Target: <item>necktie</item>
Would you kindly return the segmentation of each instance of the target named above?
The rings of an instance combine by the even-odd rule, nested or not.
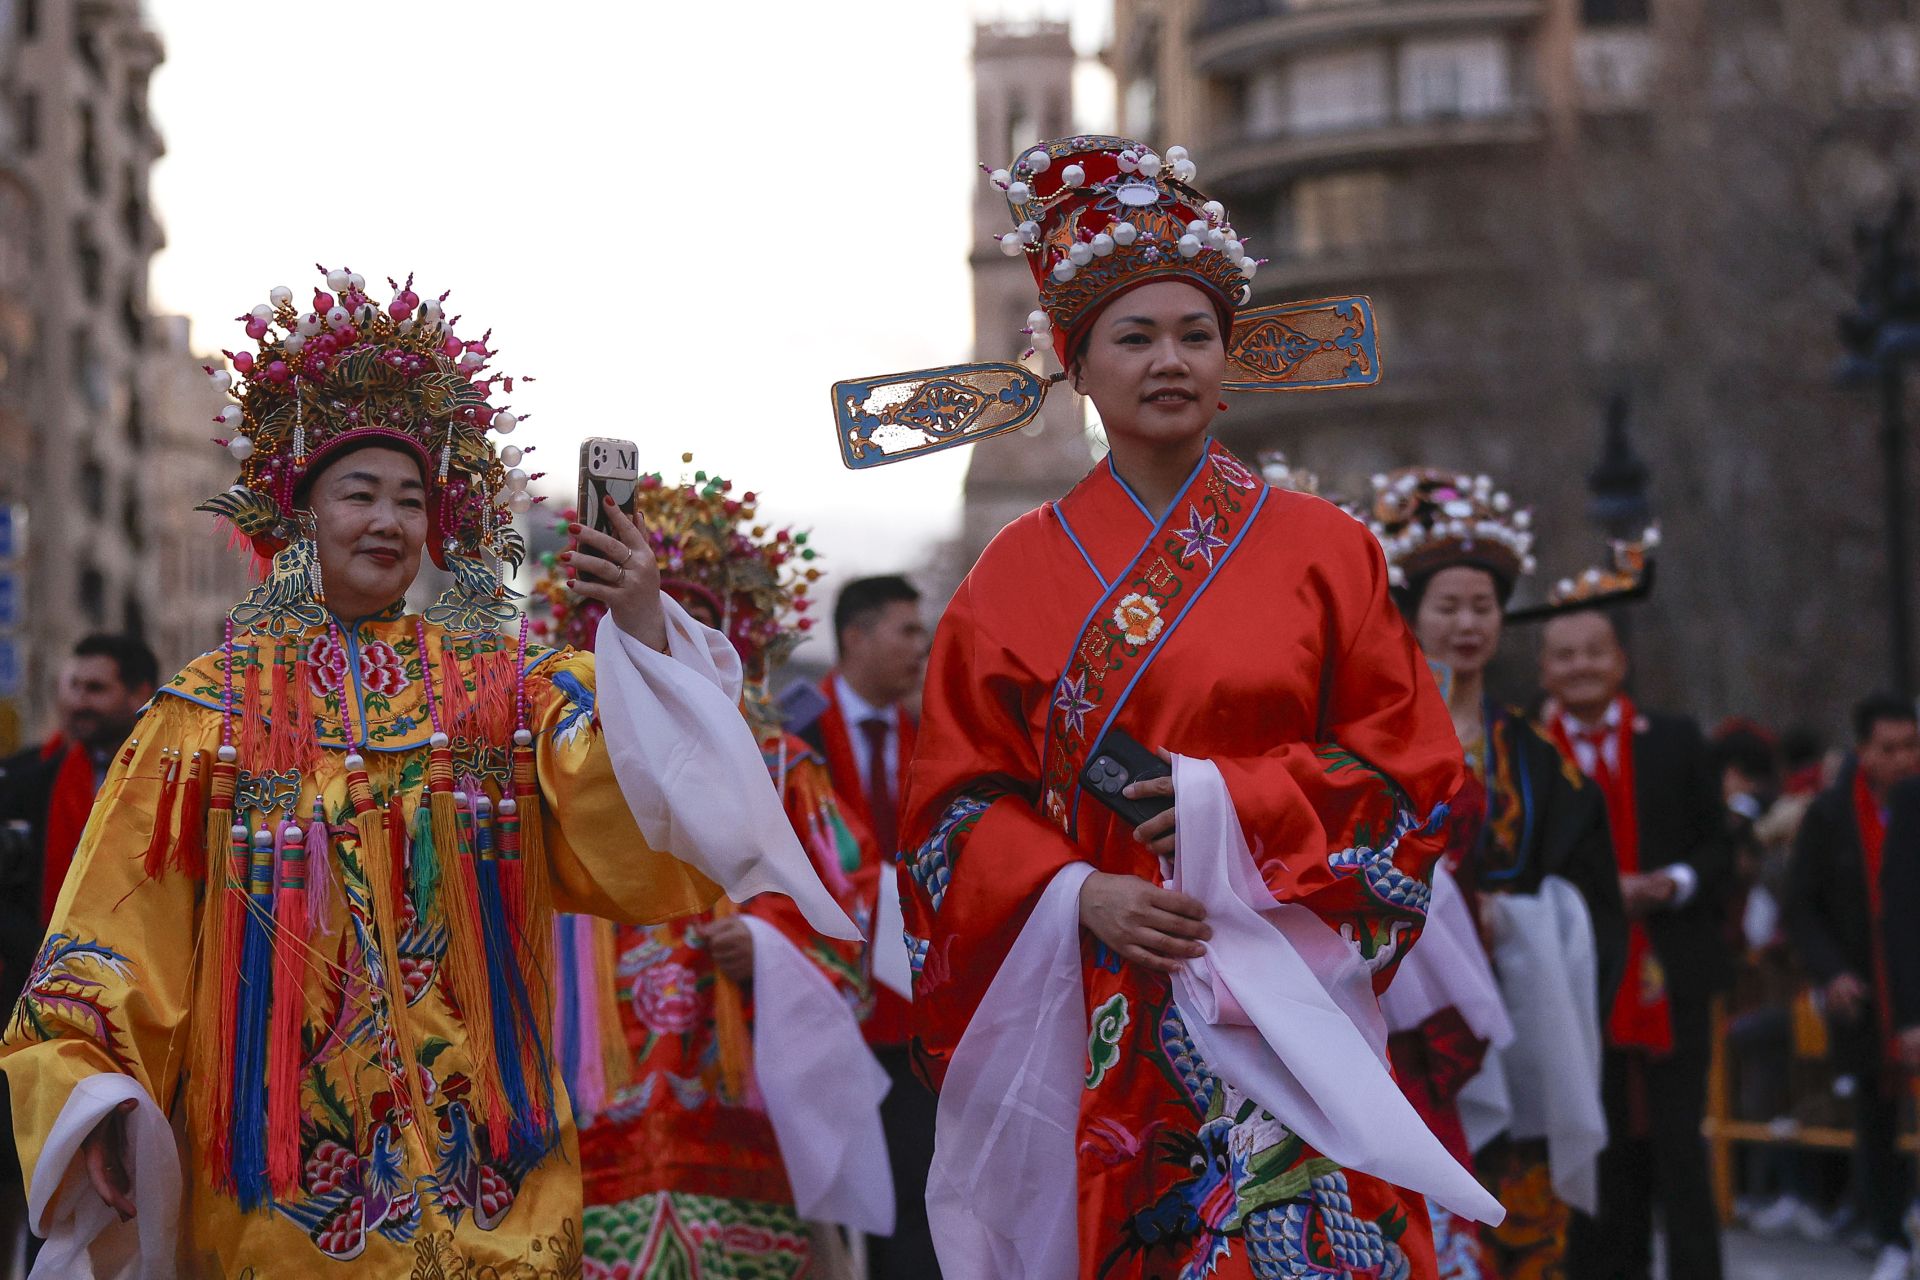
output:
[[[1593,749],[1594,757],[1593,778],[1606,793],[1611,793],[1615,785],[1614,771],[1607,758],[1607,744],[1614,735],[1613,730],[1604,727],[1595,729],[1581,728],[1578,736]]]
[[[882,857],[890,861],[897,851],[897,802],[893,792],[893,781],[886,760],[886,746],[892,727],[887,719],[877,716],[860,721],[860,726],[868,747],[868,768],[867,789],[870,815]]]

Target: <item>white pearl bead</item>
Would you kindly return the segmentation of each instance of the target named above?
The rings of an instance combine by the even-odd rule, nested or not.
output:
[[[1130,174],[1136,171],[1138,164],[1131,152],[1120,152],[1116,158],[1116,165],[1121,172]]]
[[[1094,254],[1090,245],[1084,242],[1076,242],[1068,248],[1068,259],[1076,266],[1086,266],[1092,259]]]
[[[442,306],[438,298],[427,298],[421,305],[421,309],[424,313],[426,319],[430,322],[438,320],[442,313]]]
[[[1026,156],[1026,164],[1030,172],[1036,174],[1045,172],[1050,167],[1051,157],[1043,150],[1037,150]]]
[[[364,277],[358,273],[349,273],[348,278],[348,287],[353,290],[358,291],[363,291],[366,283]]]
[[[1224,249],[1228,239],[1223,231],[1215,227],[1209,231],[1206,237],[1209,247],[1218,250]]]
[[[513,735],[514,745],[523,746],[531,745],[533,738],[531,731],[525,728],[518,728]]]
[[[510,494],[508,500],[508,508],[515,514],[524,514],[530,510],[532,505],[532,497],[524,491],[515,491]]]
[[[1115,251],[1116,243],[1112,235],[1102,232],[1094,236],[1090,242],[1091,250],[1096,257],[1107,257]]]
[[[357,770],[364,767],[364,758],[356,752],[350,752],[343,761],[344,767],[349,770]]]
[[[350,314],[345,308],[336,305],[327,311],[326,320],[328,327],[338,329],[346,326],[351,320]]]
[[[1190,259],[1197,255],[1201,248],[1201,242],[1196,236],[1189,234],[1181,237],[1177,244],[1181,257]]]
[[[450,743],[450,739],[448,735],[443,732],[436,731],[430,736],[429,743],[431,748],[442,748],[447,747]]]
[[[253,833],[252,839],[254,844],[263,847],[270,847],[273,841],[273,834],[268,828],[262,827]]]
[[[1197,168],[1191,160],[1180,160],[1174,162],[1172,166],[1172,177],[1177,181],[1189,184],[1193,182],[1197,176]]]
[[[1024,251],[1024,245],[1018,232],[1010,232],[998,237],[998,244],[1004,255],[1010,257],[1017,257]]]
[[[233,763],[237,761],[237,749],[229,745],[223,745],[217,749],[216,755],[218,760],[224,763]]]
[[[1166,150],[1166,159],[1172,162],[1177,163],[1188,159],[1190,152],[1183,146],[1175,145]]]
[[[516,467],[508,470],[504,479],[510,489],[517,492],[526,489],[530,479],[528,472]]]
[[[231,374],[226,369],[214,369],[210,375],[210,380],[217,390],[226,391],[231,387],[233,382]]]
[[[1061,177],[1063,185],[1067,187],[1077,187],[1083,184],[1086,177],[1084,168],[1076,163],[1065,167],[1062,172]]]
[[[1016,203],[1023,202],[1029,198],[1030,190],[1026,183],[1016,181],[1009,185],[1006,193],[1009,200]]]
[[[1219,220],[1224,219],[1225,213],[1224,206],[1218,200],[1209,200],[1202,207],[1202,211],[1212,219]]]
[[[463,353],[458,362],[458,367],[463,371],[472,371],[479,368],[484,362],[484,357],[476,353],[470,351]]]
[[[1113,226],[1111,232],[1113,238],[1117,244],[1123,247],[1132,245],[1137,237],[1137,230],[1130,222],[1120,222]]]
[[[524,457],[523,450],[517,446],[510,445],[503,448],[500,452],[500,459],[503,465],[510,467],[518,466]]]
[[[1044,310],[1037,309],[1029,313],[1027,320],[1027,327],[1037,336],[1052,328],[1050,318]]]
[[[237,426],[243,417],[242,409],[237,405],[229,404],[222,407],[216,416],[220,426],[231,428]]]
[[[293,296],[291,289],[283,285],[276,285],[269,291],[269,298],[272,305],[276,308],[291,302]]]
[[[284,350],[288,356],[297,356],[305,346],[306,337],[296,332],[288,336],[284,341]]]
[[[245,436],[236,436],[230,440],[227,446],[229,452],[236,461],[244,462],[251,457],[255,450],[255,446],[252,440]]]
[[[1028,220],[1020,223],[1017,230],[1023,244],[1031,245],[1038,242],[1040,234],[1039,226],[1036,221]]]
[[[282,834],[284,840],[290,844],[298,844],[303,840],[304,834],[298,825],[289,823],[284,827]]]
[[[1243,258],[1240,263],[1240,270],[1242,275],[1249,280],[1255,276],[1258,268],[1257,260],[1249,256]]]
[[[990,183],[1005,190],[1011,181],[1011,175],[1007,169],[994,169],[989,176]]]
[[[1054,280],[1060,283],[1066,283],[1071,281],[1077,273],[1077,267],[1070,261],[1062,261],[1054,267],[1051,274]]]
[[[303,337],[310,337],[318,333],[322,327],[320,318],[311,311],[301,316],[297,323],[296,332]]]
[[[505,435],[512,434],[518,423],[517,416],[505,409],[494,413],[491,420],[491,428],[500,434]]]
[[[328,272],[326,276],[326,282],[329,289],[337,293],[346,289],[350,281],[349,275],[345,270],[335,269]]]
[[[258,304],[251,309],[250,314],[253,317],[259,319],[270,319],[272,315],[272,308],[267,304]]]
[[[1186,232],[1196,237],[1204,237],[1210,229],[1210,223],[1204,219],[1196,219],[1186,223]]]
[[[1237,263],[1239,259],[1245,256],[1243,243],[1238,239],[1227,237],[1221,250],[1231,259]]]
[[[474,796],[474,802],[477,813],[483,817],[489,814],[492,809],[492,804],[490,799],[486,794],[482,793]]]
[[[416,328],[416,318],[412,315],[408,315],[397,324],[396,328],[398,333],[403,334],[411,333]]]
[[[1162,162],[1159,156],[1153,153],[1149,152],[1138,161],[1138,171],[1144,176],[1150,179],[1157,177],[1162,167]]]
[[[515,816],[518,812],[517,800],[509,794],[501,798],[498,807],[498,812],[503,816]]]

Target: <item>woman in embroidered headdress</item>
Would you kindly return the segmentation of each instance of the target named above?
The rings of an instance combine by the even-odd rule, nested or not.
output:
[[[265,560],[265,580],[230,616],[225,642],[163,687],[110,772],[1,1050],[36,1230],[51,1235],[36,1274],[65,1275],[137,1255],[145,1275],[368,1275],[577,1274],[582,1250],[580,1184],[573,1121],[551,1054],[550,943],[555,908],[652,921],[707,909],[723,886],[790,891],[823,929],[851,932],[796,846],[735,711],[740,666],[728,643],[664,597],[639,529],[615,511],[612,535],[577,529],[577,590],[607,608],[593,654],[532,645],[499,576],[522,552],[511,518],[531,506],[520,449],[491,441],[517,425],[484,339],[460,340],[440,303],[401,286],[380,306],[358,274],[334,270],[305,311],[280,287],[244,321],[257,346],[210,375],[235,398],[218,416],[241,480],[210,503]],[[422,615],[403,605],[424,552],[453,575],[455,586]],[[657,767],[671,753],[686,776]]]
[[[783,898],[767,895],[657,925],[620,925],[571,916],[562,923],[556,1042],[581,1127],[587,1276],[594,1277],[836,1277],[838,1237],[809,1223],[833,1223],[885,1234],[892,1227],[892,1191],[878,1111],[887,1078],[860,1035],[857,1012],[871,1000],[864,947],[814,936]],[[826,885],[869,934],[874,871],[862,871],[861,832],[841,813],[822,760],[780,727],[766,682],[811,626],[809,591],[819,574],[807,536],[762,525],[755,496],[701,471],[682,485],[649,474],[639,480],[638,515],[667,594],[733,642],[747,672],[742,708],[795,831]],[[602,605],[569,600],[551,573],[535,590],[554,605],[554,624],[563,636],[590,634]]]
[[[1270,489],[1208,434],[1222,391],[1372,382],[1371,314],[1361,299],[1244,311],[1255,264],[1221,206],[1195,190],[1189,156],[1115,138],[1077,137],[1033,147],[1000,173],[1016,222],[1002,247],[1028,260],[1041,293],[1033,327],[1047,334],[1073,388],[1092,399],[1112,451],[1070,494],[1009,524],[984,552],[947,608],[933,648],[905,816],[904,887],[919,1061],[942,1095],[929,1203],[944,1274],[951,1277],[1432,1277],[1424,1192],[1473,1217],[1498,1218],[1499,1207],[1436,1141],[1390,1080],[1376,995],[1421,930],[1440,824],[1464,770],[1440,697],[1391,599],[1380,549],[1358,524],[1320,498]],[[843,385],[835,395],[850,462],[867,465],[861,441],[899,455],[917,431],[939,444],[970,433],[982,403],[1016,404],[1040,383],[1014,366],[974,366]],[[1172,776],[1128,788],[1132,799],[1173,799],[1173,808],[1136,826],[1097,801],[1083,771],[1113,775],[1102,738],[1116,729],[1171,758]]]
[[[1483,802],[1457,806],[1448,825],[1448,853],[1443,862],[1463,903],[1449,949],[1414,953],[1386,1000],[1395,1073],[1433,1127],[1460,1153],[1474,1148],[1477,1171],[1509,1211],[1505,1223],[1478,1233],[1435,1205],[1433,1215],[1442,1277],[1546,1280],[1564,1275],[1570,1201],[1592,1211],[1596,1156],[1605,1139],[1597,1076],[1599,1015],[1618,980],[1625,953],[1625,923],[1601,797],[1519,711],[1496,700],[1486,682],[1516,585],[1533,569],[1531,518],[1485,478],[1412,467],[1374,478],[1371,502],[1360,514],[1382,543],[1396,599],[1447,692],[1452,719]],[[1505,988],[1490,993],[1468,979],[1484,966],[1472,923],[1477,919]],[[1500,1064],[1482,1071],[1488,1051]]]

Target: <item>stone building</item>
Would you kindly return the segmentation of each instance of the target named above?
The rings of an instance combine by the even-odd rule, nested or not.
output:
[[[1846,703],[1887,679],[1884,543],[1872,398],[1835,387],[1834,316],[1853,292],[1852,221],[1878,213],[1915,166],[1920,42],[1905,0],[1116,0],[1112,51],[1124,132],[1193,150],[1202,187],[1224,200],[1263,257],[1258,302],[1366,291],[1377,303],[1387,380],[1371,391],[1240,398],[1222,421],[1222,436],[1242,451],[1279,447],[1334,489],[1360,494],[1370,473],[1414,461],[1493,472],[1539,512],[1545,576],[1571,572],[1601,555],[1586,478],[1600,458],[1608,404],[1652,477],[1648,498],[1666,536],[1658,596],[1632,619],[1638,683],[1647,701],[1837,729]],[[1531,674],[1526,642],[1516,638],[1515,689]]]
[[[243,561],[221,553],[207,520],[184,509],[229,478],[211,476],[189,446],[211,456],[212,414],[217,404],[177,321],[157,322],[147,299],[149,264],[163,237],[149,204],[148,178],[163,144],[147,113],[148,82],[164,53],[135,0],[16,0],[0,9],[10,27],[0,51],[0,87],[8,127],[0,141],[0,373],[0,501],[25,509],[28,533],[22,562],[24,681],[19,702],[28,733],[37,731],[50,704],[50,681],[70,643],[91,629],[124,629],[144,633],[167,667],[211,646],[224,604],[199,615],[215,599],[230,602],[243,585]]]

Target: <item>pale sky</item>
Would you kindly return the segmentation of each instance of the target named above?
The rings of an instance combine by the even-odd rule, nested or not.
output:
[[[1083,56],[1099,51],[1111,25],[1105,0],[881,0],[579,3],[482,0],[333,0],[322,8],[247,0],[148,0],[168,57],[153,83],[152,110],[168,147],[152,182],[168,245],[154,265],[153,305],[190,316],[198,349],[240,348],[240,316],[281,283],[305,298],[319,281],[314,262],[362,271],[379,301],[411,270],[423,296],[450,288],[463,337],[491,326],[502,371],[536,376],[512,398],[533,419],[515,434],[553,494],[570,493],[582,436],[633,437],[648,464],[677,474],[683,450],[765,496],[770,516],[813,526],[830,573],[910,568],[956,526],[964,449],[856,475],[838,463],[828,390],[833,380],[964,360],[971,352],[969,203],[976,182],[969,52],[975,18],[1072,17]],[[1111,81],[1089,66],[1076,84],[1082,127],[1111,126]]]

